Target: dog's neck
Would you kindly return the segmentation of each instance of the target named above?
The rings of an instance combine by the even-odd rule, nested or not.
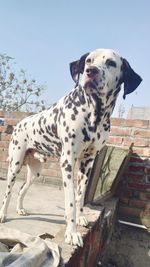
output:
[[[94,89],[89,90],[90,92],[91,93],[85,91],[79,84],[78,88],[78,92],[80,96],[79,98],[84,99],[88,104],[89,108],[91,112],[91,116],[89,120],[91,123],[90,131],[96,131],[97,128],[103,120],[105,121],[110,119],[110,117],[114,109],[117,97],[120,91],[120,86],[117,87],[117,88],[109,90],[106,88],[108,90],[103,90],[100,92],[97,90],[92,90]],[[104,91],[107,92],[109,93],[104,93]]]

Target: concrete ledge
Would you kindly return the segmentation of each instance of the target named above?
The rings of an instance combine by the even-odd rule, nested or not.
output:
[[[62,260],[60,266],[75,267],[95,267],[97,260],[102,254],[105,248],[107,248],[111,235],[115,220],[115,216],[117,204],[117,199],[113,198],[100,204],[97,206],[89,206],[85,207],[85,214],[90,223],[88,228],[79,227],[78,230],[83,236],[84,244],[84,248],[78,248],[67,245],[64,241],[65,226],[64,213],[64,192],[57,187],[52,187],[39,184],[33,184],[26,196],[24,205],[30,216],[19,216],[16,212],[16,201],[19,189],[23,183],[17,180],[14,186],[7,219],[4,226],[14,229],[17,229],[25,233],[28,233],[34,236],[51,236],[53,241],[58,244],[61,250],[61,258]],[[0,181],[0,202],[2,203],[4,193],[6,188],[6,184],[4,181]]]
[[[117,203],[117,199],[113,199],[105,203],[105,207],[103,206],[87,206],[85,209],[85,214],[88,220],[89,220],[89,224],[88,228],[78,227],[78,230],[82,235],[84,242],[83,248],[75,247],[69,245],[64,243],[64,239],[65,227],[63,226],[61,230],[58,232],[53,240],[60,246],[61,250],[61,257],[62,259],[60,265],[62,267],[64,266],[69,267],[94,267],[99,257],[107,243],[110,238],[110,234],[108,233],[112,233],[114,219]]]

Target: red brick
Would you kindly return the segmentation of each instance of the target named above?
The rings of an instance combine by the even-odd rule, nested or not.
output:
[[[8,166],[9,162],[7,161],[3,161],[1,167],[4,169],[8,169]],[[6,155],[5,157],[7,160],[8,155]]]
[[[8,157],[9,156],[5,153],[1,153],[0,156],[0,161],[2,162],[6,162],[6,161]]]
[[[49,161],[45,161],[47,162],[43,164],[43,169],[49,169],[50,165],[50,162]]]
[[[1,137],[1,141],[10,141],[11,137],[11,135],[9,134],[2,134]]]
[[[4,118],[13,119],[19,119],[20,120],[24,118],[33,114],[33,113],[24,112],[16,111],[11,112],[13,111],[0,111],[0,117]]]
[[[61,170],[59,171],[57,171],[57,177],[61,177],[60,178],[62,177],[62,173]]]
[[[125,119],[121,118],[111,118],[111,122],[112,126],[119,126],[124,124]]]
[[[130,127],[136,127],[147,128],[149,124],[149,121],[147,120],[137,120],[129,119],[125,119],[124,121],[124,125]]]
[[[59,161],[58,158],[50,156],[48,159],[50,162],[55,161],[53,162],[58,162]]]
[[[140,191],[145,191],[150,192],[150,184],[146,184],[138,183],[129,182],[128,184],[129,188],[136,189]]]
[[[147,193],[146,196],[149,201],[150,199],[150,193]]]
[[[133,142],[134,144],[134,139],[131,137],[124,137],[123,141],[123,145],[128,146],[130,146]]]
[[[117,187],[115,194],[116,195],[121,199],[124,198],[131,198],[133,195],[132,190],[128,188],[121,186],[119,187]]]
[[[48,160],[45,164],[44,162],[44,169],[49,169],[60,170],[60,166],[59,162],[53,161]]]
[[[43,169],[42,174],[42,175],[47,176],[52,176],[57,177],[57,170],[49,169]]]
[[[0,141],[0,147],[4,148],[8,148],[9,144],[9,142],[7,141]]]
[[[0,126],[0,133],[4,132],[6,130],[6,126]]]
[[[129,202],[129,206],[139,208],[146,208],[150,207],[150,203],[149,205],[147,201],[132,199],[130,199]]]
[[[15,126],[19,121],[20,120],[14,119],[6,119],[5,121],[5,125],[10,125]]]
[[[9,118],[14,119],[20,120],[19,121],[28,116],[32,115],[33,113],[26,112],[14,111],[13,112],[9,112],[5,113],[5,117],[9,119]]]
[[[136,138],[134,138],[134,146],[137,147],[148,147],[149,143],[148,140],[144,139]]]
[[[140,130],[135,130],[134,133],[135,137],[144,137],[142,138],[146,137],[144,138],[150,138],[150,130],[142,130],[138,129]]]
[[[143,213],[143,210],[138,208],[128,207],[129,206],[120,205],[119,208],[119,214],[128,216],[132,216],[141,217]]]
[[[129,173],[127,176],[127,180],[128,182],[137,183],[143,182],[143,175],[141,174],[133,174]]]
[[[111,118],[111,122],[112,126],[119,126],[132,127],[136,127],[147,128],[149,125],[149,121],[147,120],[137,120],[131,119],[115,118]]]
[[[113,135],[121,136],[130,136],[131,134],[132,129],[131,128],[127,129],[129,128],[122,128],[112,127],[111,130],[110,135],[111,135],[115,136]]]
[[[51,162],[50,164],[50,168],[54,170],[60,170],[60,164],[57,162]]]
[[[135,157],[131,156],[130,161],[131,163],[135,162],[133,163],[143,163],[144,162],[143,159],[142,159],[139,157]]]
[[[110,136],[109,135],[108,143],[114,145],[116,144],[121,145],[122,143],[123,138],[119,136],[118,137]]]
[[[120,199],[121,203],[126,204],[128,205],[129,203],[129,198],[123,197]]]
[[[145,157],[150,157],[150,149],[148,148],[139,148],[135,147],[137,148],[133,147],[133,153],[134,153],[140,156]]]
[[[128,167],[128,171],[131,172],[144,172],[145,168],[144,166],[137,166],[131,165]]]

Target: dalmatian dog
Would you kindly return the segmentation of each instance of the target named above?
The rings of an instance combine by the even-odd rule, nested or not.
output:
[[[97,49],[92,52],[84,55],[78,60],[71,63],[70,68],[71,75],[75,83],[73,90],[66,96],[62,98],[55,104],[48,109],[24,119],[18,123],[13,132],[9,147],[9,163],[6,192],[0,214],[1,223],[5,220],[12,189],[16,176],[19,172],[23,164],[27,164],[27,179],[20,190],[17,202],[17,213],[23,215],[27,215],[23,205],[23,199],[29,187],[33,182],[35,178],[40,176],[42,165],[47,156],[54,156],[60,158],[60,162],[62,174],[65,199],[65,212],[66,224],[65,241],[70,244],[74,245],[83,246],[83,241],[79,232],[77,232],[77,225],[87,226],[88,222],[84,214],[83,208],[85,192],[88,181],[95,157],[97,152],[99,152],[105,144],[110,130],[110,117],[114,108],[122,83],[124,86],[124,97],[135,90],[142,81],[141,77],[132,69],[127,60],[119,56],[115,51],[108,49]],[[74,180],[75,165],[77,168],[77,185],[75,191]]]

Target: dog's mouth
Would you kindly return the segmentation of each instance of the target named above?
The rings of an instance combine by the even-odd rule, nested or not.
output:
[[[97,89],[98,85],[98,82],[96,81],[97,80],[92,77],[90,77],[86,76],[83,86],[84,89],[90,89],[88,88]]]

